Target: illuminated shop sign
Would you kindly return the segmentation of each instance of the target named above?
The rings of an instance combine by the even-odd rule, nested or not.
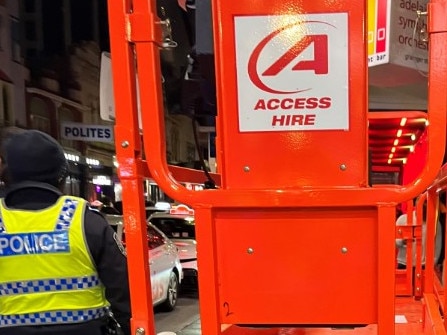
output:
[[[97,185],[101,185],[108,186],[112,185],[112,181],[110,177],[103,175],[97,175],[92,178],[92,180],[93,184]]]
[[[78,163],[80,160],[80,156],[75,154],[68,153],[64,153],[66,159],[73,162]]]
[[[89,165],[94,166],[98,166],[100,165],[100,161],[96,159],[88,158],[87,156],[86,160],[86,164]]]

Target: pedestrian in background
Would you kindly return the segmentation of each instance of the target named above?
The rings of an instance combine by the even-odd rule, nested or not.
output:
[[[39,334],[52,335],[104,335],[110,309],[126,334],[130,334],[130,297],[128,285],[127,262],[121,243],[103,216],[96,211],[91,210],[84,198],[62,195],[61,190],[68,173],[68,166],[62,147],[51,136],[36,130],[29,130],[12,136],[5,144],[4,152],[8,170],[8,183],[5,195],[0,204],[0,335],[18,334],[23,335]]]

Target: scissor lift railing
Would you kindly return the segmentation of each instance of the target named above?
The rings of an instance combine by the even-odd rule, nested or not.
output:
[[[431,201],[429,203],[428,198],[429,192],[427,191],[417,197],[417,202],[413,206],[413,200],[408,201],[406,206],[407,218],[407,224],[396,226],[396,238],[405,240],[406,246],[406,269],[396,269],[396,295],[401,296],[412,296],[417,299],[422,298],[427,284],[432,285],[437,278],[434,271],[435,267],[434,261],[435,257],[435,237],[436,221],[438,217]],[[427,214],[427,210],[423,210],[424,206],[432,211]],[[416,211],[416,221],[414,221],[413,212]],[[423,251],[423,244],[425,244],[425,254]],[[424,263],[422,257],[424,253],[425,256]],[[425,278],[429,278],[426,285]],[[425,228],[425,234],[422,233]]]
[[[396,268],[396,296],[413,296],[420,299],[422,292],[422,225],[420,220],[422,212],[418,210],[419,206],[413,207],[413,200],[407,202],[406,210],[407,214],[407,224],[396,226],[396,239],[402,239],[406,245],[406,260],[404,269]],[[413,211],[416,211],[416,221],[413,220]],[[416,257],[412,257],[414,253]]]
[[[439,194],[447,191],[447,165],[444,165],[433,183],[429,188],[427,192],[427,222],[432,222],[433,224],[427,226],[427,260],[426,271],[434,271],[432,264],[428,264],[428,261],[434,258],[433,249],[435,251],[433,239],[434,241],[436,223],[440,215],[446,215],[445,213],[441,213],[439,205],[441,200]],[[445,312],[445,304],[446,300],[445,293],[445,261],[447,254],[445,248],[443,257],[444,261],[442,272],[431,275],[430,273],[426,273],[427,280],[425,280],[424,287],[424,299],[428,301],[436,301],[443,316]],[[444,328],[447,329],[447,319],[443,317]],[[445,226],[444,228],[444,242],[446,235]]]
[[[137,334],[154,333],[146,239],[142,180],[147,176],[143,167],[146,162],[151,176],[167,194],[179,201],[193,206],[195,210],[198,248],[200,303],[202,334],[218,335],[230,325],[321,326],[349,326],[377,324],[379,335],[394,334],[395,205],[422,193],[436,176],[444,154],[447,95],[446,21],[446,1],[432,1],[427,8],[430,55],[428,117],[430,124],[428,134],[429,146],[427,163],[419,177],[409,185],[369,187],[367,177],[367,75],[365,40],[366,2],[343,0],[336,4],[318,0],[309,2],[248,0],[236,1],[212,1],[218,108],[217,126],[218,158],[221,186],[214,190],[189,191],[177,181],[166,163],[163,102],[161,84],[159,49],[162,45],[162,28],[167,24],[156,17],[155,1],[141,0],[108,1],[116,112],[115,134],[124,209],[132,300],[132,329]],[[277,92],[260,79],[257,66],[267,45],[280,34],[285,39],[302,34],[308,28],[309,32],[289,50],[288,56],[276,55],[278,63],[270,69],[269,75],[277,74],[281,62],[300,61],[295,57],[311,43],[320,50],[315,55],[326,57],[331,71],[347,68],[326,80],[315,76],[315,90],[330,83],[328,94],[346,104],[327,111],[348,119],[346,124],[307,131],[265,129],[245,123],[238,127],[250,97],[257,91],[250,83],[270,94],[282,96],[291,92]],[[434,300],[427,300],[426,333],[445,334],[435,330]],[[139,87],[145,162],[143,156],[137,110],[137,83]],[[249,56],[246,45],[257,38],[254,50]],[[295,66],[298,71],[318,64],[310,62]],[[291,115],[285,122],[301,120]],[[295,27],[301,34],[289,34]],[[264,275],[269,264],[269,277]],[[250,92],[237,91],[246,87]]]

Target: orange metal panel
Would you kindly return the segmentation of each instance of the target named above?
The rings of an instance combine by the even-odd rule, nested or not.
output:
[[[201,242],[197,244],[197,252],[198,256],[197,260],[200,271],[199,278],[204,278],[199,281],[200,303],[200,314],[207,317],[201,317],[201,328],[203,334],[221,334],[221,324],[219,314],[221,306],[218,289],[219,285],[218,274],[221,270],[218,268],[217,253],[215,241],[216,237],[216,227],[213,223],[215,214],[213,210],[209,208],[200,208],[195,210],[195,215],[196,223],[201,222],[205,224],[196,224],[196,239]],[[231,240],[227,243],[232,244]]]
[[[378,276],[378,265],[377,254],[378,243],[377,218],[374,208],[365,208],[342,210],[334,208],[310,209],[305,208],[280,210],[270,208],[264,209],[242,211],[230,210],[216,210],[214,222],[216,238],[216,257],[217,261],[220,305],[220,323],[239,324],[292,324],[296,323],[305,324],[368,324],[377,322]],[[327,278],[331,278],[328,285]]]
[[[405,319],[406,322],[399,322],[395,324],[394,334],[399,335],[410,335],[433,334],[442,335],[446,334],[442,326],[441,317],[436,314],[436,301],[431,299],[428,295],[428,308],[423,308],[423,303],[410,298],[397,298],[395,302],[395,315]],[[224,335],[318,335],[368,335],[377,334],[377,325],[369,325],[365,327],[351,328],[346,327],[329,329],[331,328],[314,327],[290,328],[256,328],[235,326],[227,327],[223,331]],[[427,314],[428,309],[431,308],[430,313],[434,314],[432,319],[427,316],[428,321],[430,322],[426,323],[420,318],[423,313]]]
[[[331,185],[362,186],[367,185],[366,164],[366,77],[366,51],[364,47],[364,3],[341,0],[327,8],[327,1],[298,2],[294,1],[251,1],[216,3],[216,26],[216,60],[219,77],[218,84],[219,110],[223,110],[225,115],[220,120],[218,132],[221,150],[225,153],[225,160],[219,167],[223,177],[223,183],[227,188],[239,189],[290,188],[308,186],[327,186]],[[246,38],[247,42],[255,37],[266,44],[255,45],[261,54],[268,48],[270,42],[256,37],[263,32],[258,32],[251,38],[247,30],[245,38],[236,35],[237,20],[263,15],[275,17],[284,16],[279,22],[271,21],[270,25],[279,25],[270,29],[285,39],[290,38],[286,26],[295,24],[289,15],[295,16],[321,12],[330,14],[339,13],[346,13],[349,32],[348,59],[338,59],[333,45],[328,50],[317,49],[316,42],[314,48],[315,55],[332,58],[333,62],[329,64],[329,75],[335,71],[335,67],[349,61],[348,71],[342,75],[350,76],[345,86],[334,85],[325,75],[320,75],[321,86],[326,86],[324,97],[331,99],[333,106],[347,95],[349,91],[356,91],[350,97],[346,110],[349,114],[349,121],[346,129],[328,130],[318,124],[299,127],[295,130],[281,130],[281,126],[262,125],[267,131],[251,131],[241,130],[241,119],[244,113],[241,109],[251,102],[243,103],[247,97],[237,92],[245,71],[252,71],[262,78],[262,73],[275,59],[266,64],[260,65],[261,59],[251,66],[257,69],[249,68],[256,54],[251,54],[249,65],[242,64],[237,68],[243,56],[242,51],[236,49],[236,40]],[[282,102],[303,99],[320,99],[317,87],[300,82],[300,72],[288,69],[299,62],[300,55],[294,55],[291,64],[284,65],[283,72],[291,72],[296,81],[278,88],[271,83],[273,94],[265,87],[254,93],[259,100],[253,99],[251,107],[265,102],[267,106],[257,109],[258,116],[250,116],[251,123],[256,124],[258,118],[278,119],[280,115],[291,116],[306,114],[312,114],[312,107],[305,109],[296,104],[285,113],[278,113],[276,106]],[[305,30],[290,42],[301,43],[299,39],[304,35],[312,36],[317,33],[295,22],[298,28]],[[305,91],[297,94],[287,94],[283,91],[301,89],[305,87]],[[336,114],[336,107],[330,107],[324,113]],[[284,29],[284,37],[274,29]],[[275,106],[269,109],[267,104],[272,100]],[[289,43],[277,48],[289,48]],[[314,20],[305,16],[302,20]],[[265,77],[258,80],[266,83]],[[341,30],[340,36],[348,32]],[[274,77],[281,78],[281,72]],[[332,22],[332,18],[328,18],[326,22]],[[326,30],[335,29],[329,26]],[[278,57],[285,53],[284,49]]]

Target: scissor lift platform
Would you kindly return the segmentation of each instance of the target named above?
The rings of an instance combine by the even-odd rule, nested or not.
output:
[[[395,303],[395,335],[410,335],[433,334],[445,334],[442,323],[442,319],[438,319],[437,323],[434,324],[422,318],[424,314],[424,300],[416,300],[412,297],[397,297]],[[364,327],[350,328],[352,327],[326,328],[314,327],[302,328],[288,327],[274,328],[261,328],[230,326],[223,326],[223,334],[228,335],[368,335],[377,334],[377,324],[372,324]],[[433,329],[433,332],[424,332],[424,327]],[[437,308],[437,303],[432,307]],[[188,334],[188,331],[182,333]],[[436,314],[439,314],[436,309]]]
[[[413,182],[403,186],[371,186],[368,181],[368,109],[366,35],[367,1],[340,0],[333,4],[325,0],[304,1],[286,0],[271,1],[257,0],[225,1],[213,0],[214,55],[216,60],[217,114],[216,122],[218,171],[221,176],[219,189],[187,190],[173,175],[166,162],[163,91],[160,69],[160,49],[164,44],[161,29],[169,27],[169,22],[158,20],[155,0],[109,1],[109,16],[116,113],[115,137],[127,235],[132,308],[132,328],[135,334],[154,335],[143,196],[143,179],[150,175],[171,198],[195,209],[199,276],[201,327],[204,335],[228,335],[351,334],[422,334],[445,335],[437,298],[431,284],[419,301],[395,297],[395,206],[424,192],[436,177],[444,154],[447,101],[446,0],[431,0],[427,10],[429,19],[427,29],[430,44],[428,120],[430,124],[428,134],[429,148],[425,166]],[[404,315],[408,322],[395,324],[395,315]],[[366,325],[349,330],[339,328],[357,326]]]

